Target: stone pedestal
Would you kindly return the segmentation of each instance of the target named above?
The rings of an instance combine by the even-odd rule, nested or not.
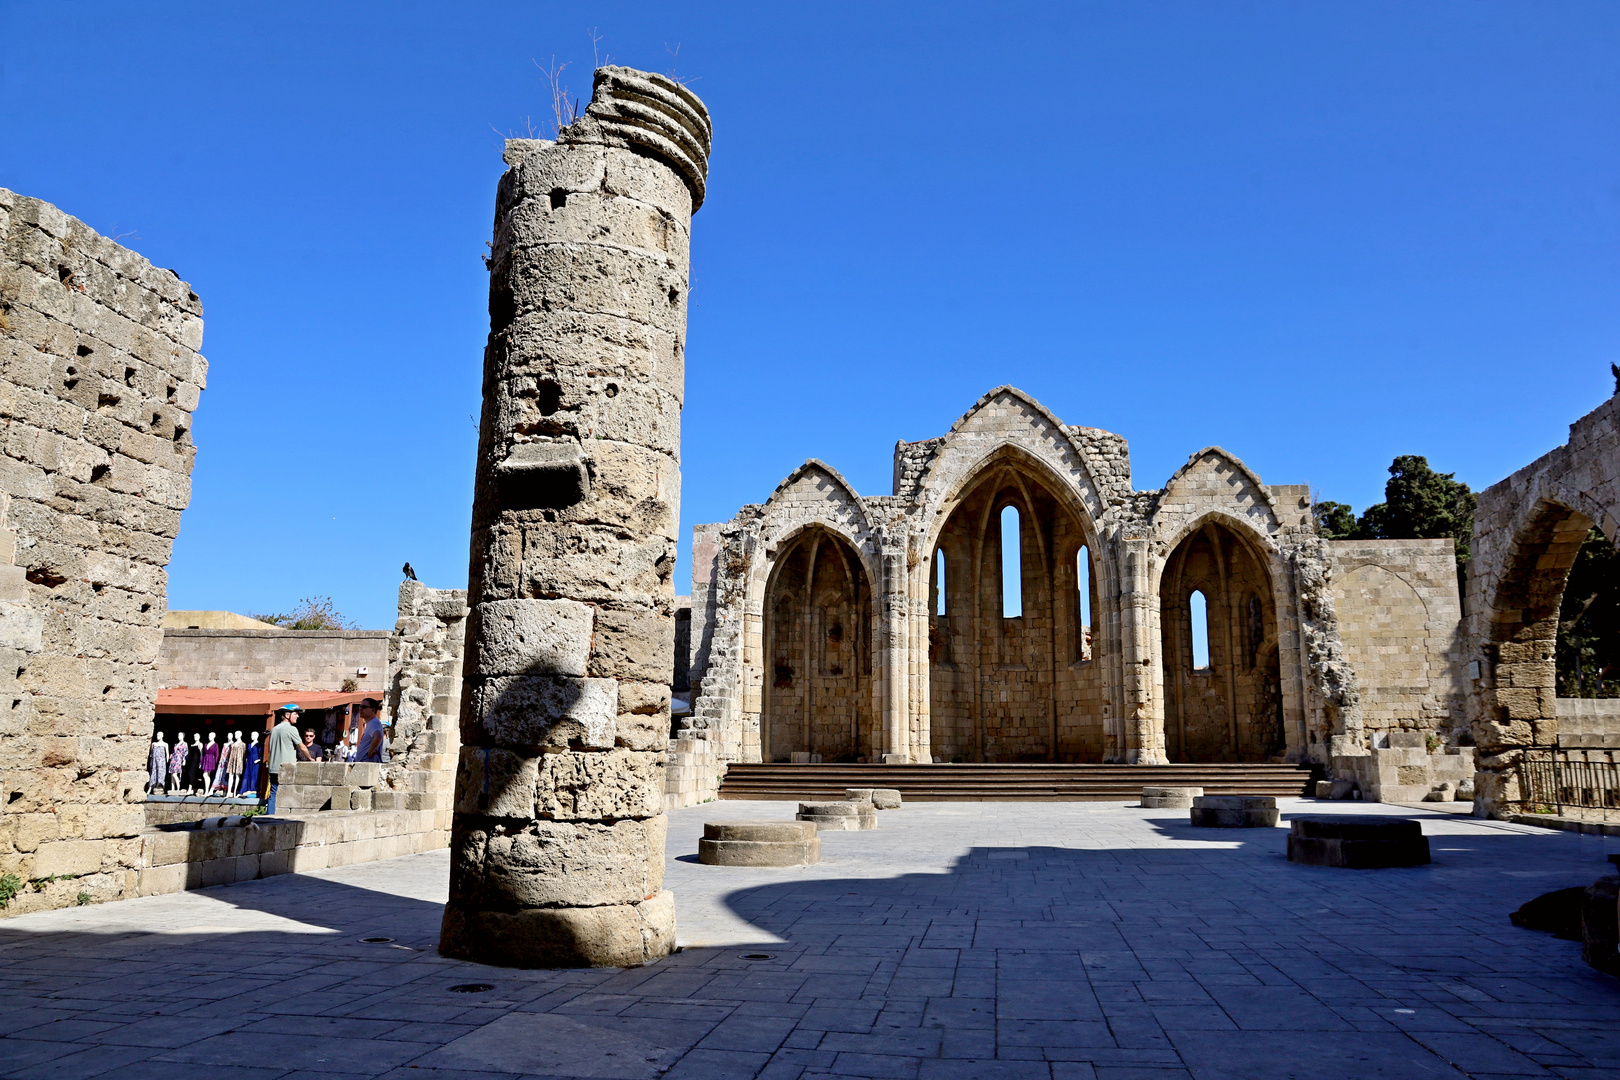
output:
[[[820,831],[855,831],[875,829],[877,825],[875,806],[868,802],[842,801],[800,803],[796,817],[798,821],[814,823]]]
[[[1359,816],[1312,816],[1292,819],[1288,845],[1288,861],[1309,865],[1362,869],[1419,866],[1430,862],[1429,841],[1422,833],[1420,823],[1413,819]]]
[[[491,332],[485,355],[482,416],[473,510],[468,621],[450,884],[439,950],[446,956],[521,967],[638,965],[667,954],[675,943],[673,898],[662,889],[665,829],[663,789],[673,663],[675,565],[690,217],[703,198],[711,126],[702,102],[671,79],[617,67],[598,69],[591,105],[556,141],[509,140],[489,259]]]
[[[1192,808],[1194,798],[1203,796],[1205,790],[1201,787],[1163,787],[1145,786],[1142,791],[1141,804],[1143,808]]]
[[[1274,797],[1234,796],[1203,796],[1194,798],[1189,812],[1191,825],[1202,827],[1275,827],[1281,817]]]
[[[878,810],[898,809],[902,803],[901,793],[898,789],[880,788],[848,788],[845,793],[845,801],[870,802]]]
[[[743,821],[705,824],[703,837],[699,842],[699,862],[707,865],[765,867],[807,865],[819,862],[821,845],[816,824],[804,821]]]

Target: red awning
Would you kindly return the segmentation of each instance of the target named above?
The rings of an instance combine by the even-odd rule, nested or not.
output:
[[[284,705],[293,703],[306,710],[329,709],[358,703],[368,697],[381,697],[376,692],[353,692],[240,690],[201,688],[170,688],[159,690],[155,710],[159,714],[238,716],[247,715],[263,716]]]

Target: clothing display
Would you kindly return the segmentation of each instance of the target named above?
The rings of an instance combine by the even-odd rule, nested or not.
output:
[[[179,784],[185,768],[189,748],[182,738],[178,738],[170,754],[169,765],[169,772],[177,785]]]
[[[248,746],[245,753],[241,784],[239,790],[242,794],[257,793],[259,782],[259,772],[262,753],[259,745],[255,743]]]
[[[187,791],[197,791],[201,785],[202,747],[199,742],[194,742],[190,747],[182,782],[183,789]]]
[[[220,747],[216,742],[210,741],[203,750],[201,766],[204,777],[211,778],[217,766],[220,754]]]
[[[149,758],[149,790],[162,790],[167,774],[169,755],[168,747],[161,741],[152,742]]]
[[[230,744],[228,753],[227,774],[241,775],[244,770],[246,746],[238,739]]]
[[[216,767],[210,779],[210,785],[206,794],[211,794],[217,789],[221,791],[226,791],[228,759],[228,753],[224,752],[222,747],[222,751],[218,756]]]

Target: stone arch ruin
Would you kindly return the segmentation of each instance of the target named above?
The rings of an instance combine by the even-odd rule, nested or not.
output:
[[[1461,698],[1450,683],[1366,725],[1358,671],[1369,673],[1368,692],[1381,702],[1401,697],[1384,686],[1379,658],[1347,647],[1338,630],[1342,616],[1358,627],[1388,616],[1366,610],[1365,590],[1337,590],[1341,558],[1379,567],[1424,585],[1398,602],[1391,625],[1412,629],[1426,669],[1450,670],[1454,640],[1441,629],[1450,541],[1330,542],[1317,538],[1306,485],[1267,485],[1235,456],[1215,446],[1200,450],[1158,490],[1134,489],[1127,442],[1113,433],[1064,423],[1027,393],[1000,386],[983,396],[940,437],[896,444],[891,495],[860,496],[830,466],[812,460],[793,473],[765,503],[744,506],[730,522],[695,526],[692,643],[693,711],[677,732],[677,762],[710,761],[708,780],[684,786],[673,805],[708,797],[727,762],[790,760],[793,753],[831,753],[868,762],[1042,762],[1294,761],[1352,774],[1391,730],[1439,731],[1453,751],[1461,725]],[[778,653],[814,657],[824,644],[792,626],[814,628],[825,601],[846,602],[870,597],[853,699],[868,713],[840,712],[832,722],[864,737],[833,740],[825,727],[805,736],[803,697],[784,682]],[[1212,671],[1193,678],[1185,669],[1181,605],[1196,581],[1212,601]],[[1003,614],[1000,512],[1009,505],[1019,512],[1020,613]],[[807,605],[800,583],[812,577],[832,591]],[[798,742],[779,740],[796,708]],[[832,586],[860,580],[852,595]],[[1363,785],[1376,798],[1374,770]]]
[[[1519,807],[1524,795],[1521,765],[1528,751],[1557,747],[1560,740],[1555,654],[1560,606],[1569,571],[1589,530],[1595,526],[1612,540],[1620,535],[1620,397],[1615,397],[1571,425],[1569,441],[1480,493],[1475,516],[1473,554],[1467,582],[1467,617],[1463,620],[1461,656],[1471,734],[1477,746],[1477,812],[1501,815]]]

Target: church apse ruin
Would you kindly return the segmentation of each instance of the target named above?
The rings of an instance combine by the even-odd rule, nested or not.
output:
[[[728,523],[694,527],[693,714],[676,735],[681,748],[701,744],[718,762],[813,760],[859,762],[1310,762],[1360,776],[1369,796],[1421,799],[1438,777],[1472,771],[1453,649],[1460,610],[1450,541],[1327,542],[1316,535],[1308,486],[1268,484],[1219,446],[1199,450],[1158,490],[1134,489],[1126,440],[1109,432],[1066,424],[1015,387],[987,393],[941,437],[896,445],[892,495],[859,496],[832,467],[812,459],[793,472],[764,503],[745,507]],[[1423,760],[1381,778],[1368,757],[1415,746]]]

